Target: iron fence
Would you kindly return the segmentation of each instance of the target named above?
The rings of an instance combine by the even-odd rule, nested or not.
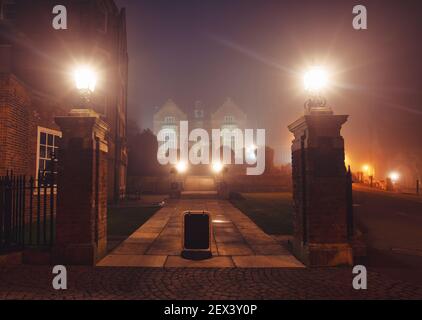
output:
[[[17,249],[21,249],[27,246],[34,247],[51,246],[54,241],[56,208],[57,198],[57,186],[55,183],[55,174],[44,174],[40,172],[38,180],[21,175],[16,175],[9,173],[5,176],[0,177],[0,251],[7,251]]]

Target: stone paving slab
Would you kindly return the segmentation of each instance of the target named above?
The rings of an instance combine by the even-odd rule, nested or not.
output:
[[[209,199],[170,200],[164,208],[160,210],[104,259],[100,262],[99,266],[125,266],[125,262],[130,266],[153,266],[169,268],[180,267],[217,267],[221,268],[272,267],[304,267],[301,263],[292,256],[288,250],[275,239],[265,233],[245,215],[228,201]],[[189,210],[202,210],[211,212],[212,227],[211,249],[214,259],[197,262],[182,259],[180,255],[182,248],[182,232],[183,228],[182,221],[183,213]]]
[[[144,255],[149,247],[151,245],[147,243],[129,242],[131,243],[125,242],[120,245],[113,251],[113,255],[134,255],[132,254],[140,255]]]
[[[254,253],[250,247],[243,243],[233,242],[226,243],[228,242],[224,243],[217,243],[217,247],[218,253],[221,256],[254,256]]]

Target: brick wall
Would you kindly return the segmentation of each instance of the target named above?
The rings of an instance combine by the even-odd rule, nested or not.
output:
[[[13,78],[8,75],[1,75],[0,80],[0,175],[4,175],[7,170],[12,170],[17,174],[26,174],[29,162],[29,155],[27,151],[29,146],[28,140],[29,132],[29,116],[27,111],[30,104],[30,98],[25,89],[16,82]]]
[[[54,121],[54,116],[66,113],[62,108],[58,107],[59,104],[52,99],[36,92],[21,82],[12,74],[4,73],[0,73],[0,175],[5,175],[8,170],[12,170],[16,174],[22,174],[36,177],[38,126],[50,129],[59,130]]]

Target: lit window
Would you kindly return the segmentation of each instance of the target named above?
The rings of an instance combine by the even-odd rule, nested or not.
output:
[[[49,129],[39,127],[38,130],[37,163],[37,173],[36,171],[37,180],[41,182],[42,185],[47,184],[51,181],[53,172],[53,160],[57,155],[59,144],[61,137],[61,132]]]
[[[167,124],[172,124],[176,123],[176,121],[175,117],[171,116],[168,116],[164,118],[164,122]]]
[[[225,124],[229,124],[234,123],[234,117],[232,116],[225,116],[224,118],[224,122]]]

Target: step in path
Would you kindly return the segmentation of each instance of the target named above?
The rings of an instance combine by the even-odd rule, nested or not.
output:
[[[228,201],[207,199],[184,199],[180,200],[172,200],[108,255],[98,263],[98,266],[111,267],[142,267],[175,268],[183,267],[206,268],[303,268],[304,266],[285,248],[272,237],[266,234],[245,215]],[[182,249],[182,218],[183,212],[188,210],[206,210],[211,212],[213,229],[212,240],[212,248],[213,258],[202,261],[194,261],[186,260],[180,257]]]
[[[189,175],[185,178],[184,185],[184,190],[187,191],[195,192],[202,191],[216,191],[216,186],[214,177],[210,176],[195,176]]]

